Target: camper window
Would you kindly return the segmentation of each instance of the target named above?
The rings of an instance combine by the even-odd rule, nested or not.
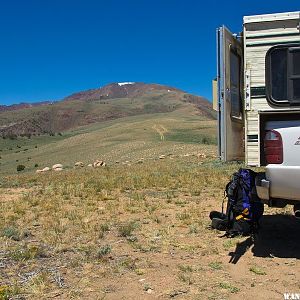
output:
[[[268,51],[266,57],[266,82],[267,100],[276,105],[283,105],[287,104],[291,105],[296,104],[300,105],[300,47],[292,46],[275,46]]]
[[[240,119],[242,116],[242,111],[240,87],[240,77],[241,63],[241,59],[240,57],[235,51],[231,50],[230,53],[230,87],[231,113],[231,117]]]

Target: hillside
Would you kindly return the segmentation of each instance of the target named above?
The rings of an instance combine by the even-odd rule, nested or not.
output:
[[[208,119],[214,119],[214,113],[212,109],[211,103],[204,98],[186,93],[178,89],[162,85],[155,84],[135,83],[113,83],[98,89],[94,89],[80,92],[71,95],[57,102],[44,102],[32,104],[24,104],[0,107],[0,136],[7,137],[38,135],[59,133],[86,125],[124,117],[146,114],[173,112],[186,106],[191,106],[197,114],[204,116]]]
[[[196,155],[205,152],[215,155],[216,133],[216,121],[197,114],[192,106],[188,105],[174,111],[166,113],[146,114],[121,118],[88,125],[52,136],[45,135],[26,137],[18,137],[14,139],[0,139],[0,174],[7,174],[16,173],[16,168],[20,163],[26,167],[25,171],[35,172],[37,163],[39,168],[52,165],[56,163],[61,163],[67,168],[73,168],[75,161],[83,161],[85,165],[102,158],[108,165],[116,164],[116,161],[122,162],[137,163],[140,159],[155,160],[161,155],[182,156],[188,154]]]

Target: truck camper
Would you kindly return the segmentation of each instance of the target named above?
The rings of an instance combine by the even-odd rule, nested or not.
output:
[[[214,83],[214,106],[218,113],[218,148],[220,159],[224,161],[245,161],[246,165],[254,167],[264,167],[265,172],[261,173],[256,180],[256,184],[258,195],[266,205],[277,207],[283,207],[288,204],[294,205],[295,216],[300,218],[300,11],[283,13],[248,16],[243,17],[243,28],[241,33],[233,34],[224,26],[217,29],[217,78]]]

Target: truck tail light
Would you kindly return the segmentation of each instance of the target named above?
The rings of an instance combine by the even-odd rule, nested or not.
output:
[[[279,132],[278,132],[274,130],[269,130],[271,131],[267,131],[265,136],[264,143],[264,151],[266,158],[267,163],[270,164],[281,164],[283,161],[283,149],[282,138]]]

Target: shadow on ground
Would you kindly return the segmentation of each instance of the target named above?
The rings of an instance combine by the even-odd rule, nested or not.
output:
[[[300,243],[299,239],[300,235],[300,220],[297,220],[293,215],[286,215],[278,214],[276,215],[266,215],[262,217],[260,224],[261,226],[258,234],[253,237],[249,237],[242,242],[237,244],[235,251],[229,253],[231,263],[236,264],[239,260],[246,252],[250,247],[254,256],[261,257],[295,258],[300,259]]]

